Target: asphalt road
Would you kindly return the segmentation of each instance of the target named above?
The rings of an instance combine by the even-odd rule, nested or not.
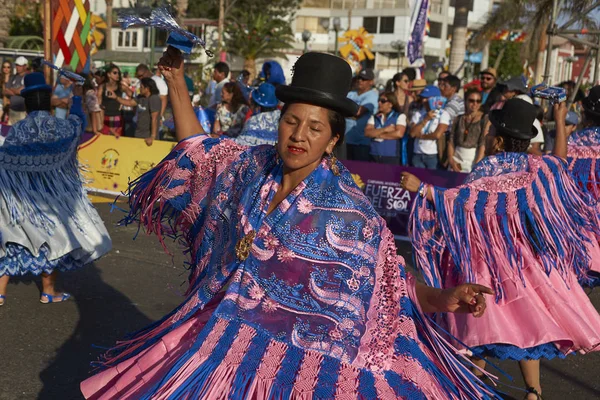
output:
[[[166,255],[155,238],[142,235],[132,240],[136,233],[135,227],[115,227],[120,212],[110,213],[108,204],[97,205],[113,239],[113,250],[99,261],[73,273],[63,275],[59,283],[73,295],[73,299],[61,304],[43,305],[39,303],[39,279],[23,279],[11,281],[5,306],[0,307],[0,400],[32,399],[49,400],[82,399],[78,388],[79,382],[89,376],[93,369],[90,365],[103,351],[125,335],[158,319],[180,303],[186,275],[179,252],[173,257]],[[570,356],[564,360],[542,361],[542,381],[544,389],[544,399],[600,399],[600,353],[583,356]],[[501,383],[519,387],[523,386],[516,362],[498,363],[503,370],[514,377],[514,383],[503,377]],[[410,247],[405,243],[399,243],[399,251],[407,260],[411,260]],[[595,306],[600,310],[600,289],[590,294]],[[522,392],[502,386],[504,390],[520,400]]]

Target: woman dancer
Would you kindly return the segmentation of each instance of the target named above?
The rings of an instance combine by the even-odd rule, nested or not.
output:
[[[250,146],[268,144],[274,145],[277,141],[279,120],[281,115],[280,111],[277,107],[279,103],[275,94],[275,86],[265,82],[261,84],[251,92],[251,102],[256,112],[246,122],[240,135],[234,139],[237,144]]]
[[[580,187],[592,195],[596,200],[600,200],[600,166],[597,161],[600,157],[600,86],[595,86],[590,91],[589,95],[582,101],[583,115],[582,129],[575,132],[569,137],[568,160],[569,168]]]
[[[245,147],[194,133],[202,132],[189,101],[183,78],[183,59],[170,47],[160,63],[169,87],[180,143],[161,164],[138,180],[131,194],[131,217],[139,217],[148,228],[159,235],[175,233],[162,224],[169,219],[190,248],[193,266],[186,301],[169,315],[111,351],[103,365],[110,368],[82,383],[82,391],[87,398],[151,399],[294,398],[483,398],[490,395],[449,352],[443,343],[433,338],[423,311],[467,311],[481,316],[486,305],[482,294],[491,291],[475,284],[442,291],[419,284],[404,271],[403,260],[397,256],[392,234],[354,183],[348,171],[331,156],[334,146],[343,139],[345,116],[355,115],[358,106],[346,98],[352,73],[345,60],[328,54],[306,53],[296,62],[291,86],[278,86],[277,97],[286,104],[282,112],[277,146]]]
[[[536,107],[521,99],[510,99],[501,109],[490,112],[490,120],[495,130],[495,137],[488,151],[490,155],[476,166],[464,185],[455,189],[444,190],[425,185],[412,175],[403,173],[402,187],[420,194],[412,214],[412,238],[418,265],[429,283],[437,287],[453,286],[465,282],[475,282],[494,287],[497,301],[489,303],[487,314],[480,319],[447,314],[444,321],[451,334],[468,346],[475,356],[488,356],[519,361],[526,387],[527,399],[541,399],[540,358],[562,358],[577,351],[583,353],[597,350],[600,343],[600,317],[578,282],[591,283],[590,271],[600,269],[598,240],[600,227],[592,199],[578,189],[566,168],[567,144],[565,118],[567,110],[564,104],[554,106],[557,134],[553,156],[538,157],[526,155],[530,140],[537,135],[537,128],[532,128],[537,112]]]
[[[42,72],[26,74],[22,91],[28,116],[13,125],[0,149],[0,305],[4,305],[9,276],[18,276],[27,274],[42,275],[42,290],[40,301],[45,304],[61,302],[70,298],[69,294],[56,291],[55,282],[59,271],[69,271],[80,267],[100,257],[111,249],[111,241],[102,221],[88,199],[79,172],[76,149],[85,125],[85,118],[81,105],[81,87],[76,87],[77,93],[67,119],[59,119],[50,115],[52,88],[46,83]]]

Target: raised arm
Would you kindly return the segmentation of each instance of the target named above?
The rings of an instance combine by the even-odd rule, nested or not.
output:
[[[556,125],[556,136],[555,143],[553,151],[553,155],[560,158],[565,159],[567,158],[567,141],[568,139],[566,129],[566,117],[568,110],[564,101],[560,103],[554,105],[554,117]]]
[[[169,46],[158,63],[158,66],[166,82],[169,89],[169,94],[173,111],[173,117],[175,124],[176,137],[178,141],[197,134],[205,133],[194,112],[185,81],[184,76],[184,60],[180,51],[173,47]]]

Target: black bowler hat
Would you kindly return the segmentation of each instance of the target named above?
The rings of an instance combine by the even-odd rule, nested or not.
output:
[[[537,115],[537,108],[528,102],[518,98],[514,98],[505,102],[501,110],[494,110],[490,112],[489,119],[496,129],[497,134],[523,140],[532,140],[538,133],[537,128],[533,125]]]
[[[594,86],[590,91],[587,97],[583,99],[582,103],[584,110],[592,115],[600,117],[600,86]]]
[[[352,72],[350,67],[346,61],[339,57],[324,53],[310,52],[301,56],[294,65],[292,81],[289,86],[279,85],[276,89],[276,97],[284,103],[305,103],[319,106],[336,111],[347,117],[351,117],[357,114],[359,107],[356,103],[346,97],[351,87]]]

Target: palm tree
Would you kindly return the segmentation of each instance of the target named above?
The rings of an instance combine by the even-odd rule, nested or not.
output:
[[[467,31],[469,7],[471,1],[467,0],[456,0],[455,5],[455,12],[453,26],[452,39],[449,64],[449,70],[452,74],[459,69],[464,61],[467,44]]]
[[[11,25],[10,18],[12,14],[15,7],[15,0],[0,0],[0,46],[3,47],[7,44],[5,42],[6,38],[8,38]]]
[[[503,0],[490,14],[486,22],[474,37],[471,43],[474,47],[480,49],[500,30],[523,30],[527,35],[521,56],[525,60],[535,60],[535,71],[536,81],[539,81],[543,73],[544,52],[548,42],[546,32],[551,19],[553,0]],[[579,28],[595,29],[597,24],[589,14],[584,15],[580,12],[595,2],[591,0],[563,0],[558,14],[562,17],[570,18],[574,16],[579,16]]]
[[[224,40],[226,51],[244,58],[244,68],[250,72],[253,78],[256,74],[256,62],[257,58],[276,57],[286,57],[282,50],[291,48],[294,38],[290,23],[300,5],[300,0],[246,0],[237,2],[231,1],[225,24]]]
[[[246,13],[240,16],[241,18],[231,18],[227,25],[225,42],[227,51],[244,58],[244,68],[250,72],[252,77],[256,76],[256,59],[266,57],[286,57],[282,50],[290,48],[294,38],[288,22],[281,19],[272,18],[267,15],[256,13]]]
[[[113,14],[113,0],[105,0],[106,4],[106,20],[107,26],[105,38],[106,48],[108,51],[112,50],[112,36]]]

